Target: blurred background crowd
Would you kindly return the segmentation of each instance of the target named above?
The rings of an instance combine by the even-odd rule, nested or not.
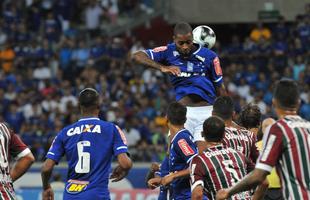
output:
[[[102,100],[100,118],[119,124],[126,135],[132,156],[135,161],[158,161],[164,156],[166,143],[165,110],[168,103],[174,100],[174,93],[167,76],[156,71],[132,64],[129,57],[130,53],[145,48],[152,48],[164,44],[151,41],[146,43],[131,35],[124,35],[113,37],[107,35],[103,26],[120,23],[122,19],[136,17],[141,13],[150,15],[154,12],[152,0],[103,0],[99,1],[87,0],[30,0],[24,1],[17,0],[13,1],[1,1],[0,8],[0,121],[6,121],[32,150],[38,161],[43,160],[46,152],[56,134],[65,126],[78,120],[77,94],[85,87],[94,87],[99,91]],[[310,5],[305,5],[305,12],[296,16],[295,21],[287,22],[282,16],[274,23],[264,23],[260,21],[255,24],[248,24],[251,28],[246,37],[233,34],[225,34],[230,42],[222,42],[219,38],[213,50],[219,55],[224,75],[225,84],[235,103],[237,114],[247,103],[254,103],[258,105],[264,117],[275,116],[271,106],[273,83],[283,77],[292,78],[299,82],[301,93],[300,115],[310,121]]]

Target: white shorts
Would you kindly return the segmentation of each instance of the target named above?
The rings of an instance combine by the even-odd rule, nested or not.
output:
[[[187,107],[187,116],[186,114],[187,119],[184,126],[185,126],[186,129],[190,131],[190,132],[193,136],[193,140],[194,142],[199,141],[204,141],[204,138],[203,138],[201,133],[203,129],[203,124],[206,119],[212,116],[212,114],[213,106],[203,106],[199,107]]]

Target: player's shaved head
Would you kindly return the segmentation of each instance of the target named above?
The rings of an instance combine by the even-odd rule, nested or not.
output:
[[[298,88],[298,84],[293,80],[289,79],[283,79],[279,81],[276,84],[273,95],[274,100],[277,102],[277,106],[284,110],[296,110],[299,106],[300,101],[299,99],[300,93]]]
[[[223,119],[223,120],[227,120],[232,118],[234,111],[234,104],[232,98],[228,96],[221,96],[217,98],[216,99],[213,106],[213,112],[212,110],[213,115],[215,115]]]
[[[213,116],[204,121],[203,126],[202,136],[204,137],[206,141],[211,142],[219,142],[223,139],[225,131],[225,125],[224,121],[220,118],[216,116]]]
[[[91,88],[84,88],[79,94],[79,105],[83,108],[88,108],[86,109],[93,108],[97,108],[99,105],[99,94],[95,89]]]
[[[185,35],[189,33],[192,33],[192,28],[188,23],[184,22],[180,22],[176,24],[174,28],[174,35],[177,36],[178,34],[183,35]]]

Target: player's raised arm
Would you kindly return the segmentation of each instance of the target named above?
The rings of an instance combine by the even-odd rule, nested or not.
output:
[[[180,70],[179,67],[175,66],[167,66],[163,65],[156,61],[152,59],[147,55],[150,54],[153,59],[156,54],[158,58],[163,57],[163,53],[157,52],[156,53],[156,49],[161,48],[165,48],[163,47],[158,47],[154,49],[153,50],[139,51],[135,52],[132,56],[132,60],[137,63],[150,67],[157,69],[164,73],[168,73],[176,76],[180,74]]]

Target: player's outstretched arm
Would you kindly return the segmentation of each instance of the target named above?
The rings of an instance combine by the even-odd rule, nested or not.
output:
[[[33,163],[34,163],[35,159],[32,153],[31,152],[18,159],[14,166],[13,167],[10,171],[10,175],[12,179],[13,183],[15,181],[23,175],[30,167]]]
[[[43,187],[42,199],[45,200],[53,200],[54,198],[54,194],[52,189],[49,183],[50,178],[54,167],[56,163],[54,160],[50,159],[46,159],[46,160],[43,164],[41,171],[41,175]]]
[[[172,173],[169,174],[162,178],[161,183],[163,186],[167,186],[168,185],[176,179],[187,177],[191,176],[190,175],[190,171],[189,169],[186,169]]]
[[[129,171],[132,167],[132,162],[131,160],[126,153],[122,153],[118,155],[117,154],[118,165],[113,171],[111,176],[110,179],[112,179],[112,182],[116,182],[121,180],[127,175]]]
[[[147,54],[142,51],[137,51],[139,52],[135,52],[132,56],[132,60],[137,63],[144,65],[148,67],[151,67],[159,70],[164,73],[168,73],[176,76],[180,74],[181,72],[179,68],[180,67],[174,66],[166,66],[159,63],[149,58]]]
[[[216,197],[217,200],[223,200],[228,198],[234,194],[244,191],[250,190],[260,184],[262,184],[268,174],[268,172],[260,169],[256,169],[249,174],[243,179],[238,183],[232,187],[227,189],[223,189],[218,191]]]

